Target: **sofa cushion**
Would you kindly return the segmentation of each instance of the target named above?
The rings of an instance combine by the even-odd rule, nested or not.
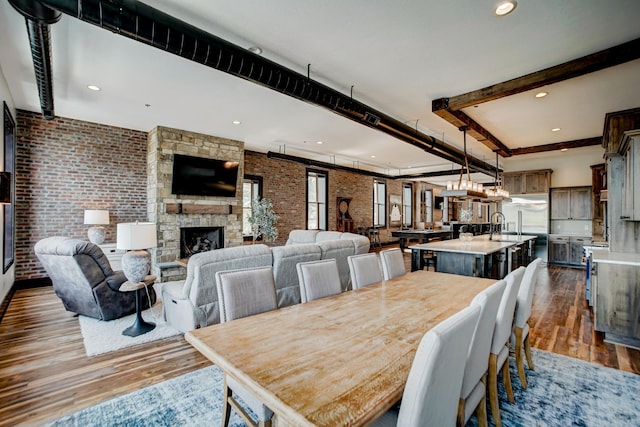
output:
[[[336,240],[340,240],[343,233],[342,232],[334,231],[321,231],[317,234],[316,239],[316,243],[318,243],[326,241]]]
[[[314,243],[274,247],[272,248],[273,260],[273,269],[279,308],[300,303],[301,302],[299,285],[296,265],[301,262],[313,261],[320,260],[322,254],[320,246]]]
[[[187,269],[187,276],[185,284],[186,291],[195,306],[199,306],[217,300],[217,292],[215,283],[215,272],[221,271],[272,265],[272,254],[269,247],[262,244],[256,245],[245,245],[198,253],[190,257]]]
[[[316,238],[319,232],[318,230],[292,230],[289,235],[288,242],[287,240],[286,245],[298,244],[311,243],[316,243]]]
[[[352,240],[332,240],[318,243],[322,252],[321,259],[328,259],[332,258],[336,259],[337,264],[342,288],[343,292],[350,289],[350,277],[347,257],[355,254],[355,246]]]
[[[368,253],[370,248],[370,240],[365,236],[353,233],[341,233],[340,240],[350,240],[354,242],[355,250],[355,254],[361,254]]]

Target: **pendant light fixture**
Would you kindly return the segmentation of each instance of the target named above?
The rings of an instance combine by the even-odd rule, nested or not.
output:
[[[463,132],[463,140],[464,164],[460,171],[460,175],[457,182],[447,181],[446,189],[441,192],[442,197],[453,197],[461,199],[482,199],[487,197],[487,194],[485,193],[483,184],[474,182],[471,180],[466,147],[466,134],[467,126],[463,126],[458,129]],[[466,179],[463,178],[465,169],[467,175]]]
[[[486,193],[489,200],[497,202],[506,201],[512,201],[509,197],[510,193],[502,187],[503,183],[503,179],[499,177],[499,167],[498,152],[496,149],[496,163],[494,185],[494,189],[488,189]]]

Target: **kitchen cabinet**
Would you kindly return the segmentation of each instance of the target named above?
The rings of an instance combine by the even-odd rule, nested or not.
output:
[[[583,246],[591,243],[592,237],[583,237],[571,236],[569,242],[569,264],[579,266],[577,265],[582,265],[582,256]]]
[[[582,250],[584,245],[590,244],[592,239],[590,236],[549,235],[549,263],[574,266],[578,266],[582,265]]]
[[[569,262],[570,253],[569,240],[570,240],[569,236],[565,236],[549,235],[549,263],[558,264],[568,264]]]
[[[522,189],[522,185],[523,177],[522,173],[503,173],[503,188],[511,194],[521,194],[523,190]]]
[[[592,173],[592,206],[593,212],[591,217],[595,220],[603,220],[604,216],[604,207],[603,202],[607,201],[602,199],[602,191],[606,191],[606,168],[605,164],[591,165]]]
[[[635,221],[640,221],[640,171],[638,170],[640,167],[640,130],[630,131],[625,133],[620,146],[620,152],[624,157],[624,174],[623,189],[622,212],[621,219]]]
[[[607,251],[593,251],[592,259],[594,263],[591,279],[592,291],[595,295],[594,308],[594,329],[604,333],[604,341],[635,347],[640,347],[640,293],[640,258],[639,254],[615,253]]]
[[[550,190],[551,220],[567,219],[574,220],[586,220],[591,219],[591,187],[574,187],[570,188],[554,188]]]
[[[543,170],[534,170],[514,172],[505,172],[503,175],[503,187],[512,194],[531,194],[548,193],[549,189],[551,169],[545,169]]]

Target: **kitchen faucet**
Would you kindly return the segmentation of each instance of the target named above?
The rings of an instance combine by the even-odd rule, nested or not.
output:
[[[490,235],[489,240],[492,240],[492,237],[494,233],[494,225],[493,220],[494,216],[497,216],[498,218],[502,217],[502,221],[500,223],[496,223],[496,232],[498,227],[498,225],[502,225],[505,221],[505,217],[503,213],[499,211],[496,211],[491,215],[490,220]]]

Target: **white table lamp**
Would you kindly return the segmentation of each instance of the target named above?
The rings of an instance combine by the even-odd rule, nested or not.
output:
[[[105,229],[102,225],[109,224],[109,210],[84,210],[84,224],[93,226],[88,229],[88,235],[89,241],[95,244],[102,244],[105,239]]]
[[[146,223],[136,222],[134,223],[121,223],[117,224],[117,238],[116,247],[127,251],[122,258],[122,265],[124,274],[130,282],[136,283],[143,282],[143,280],[150,270],[151,264],[151,257],[149,253],[146,249],[155,247],[157,246],[156,223]]]

